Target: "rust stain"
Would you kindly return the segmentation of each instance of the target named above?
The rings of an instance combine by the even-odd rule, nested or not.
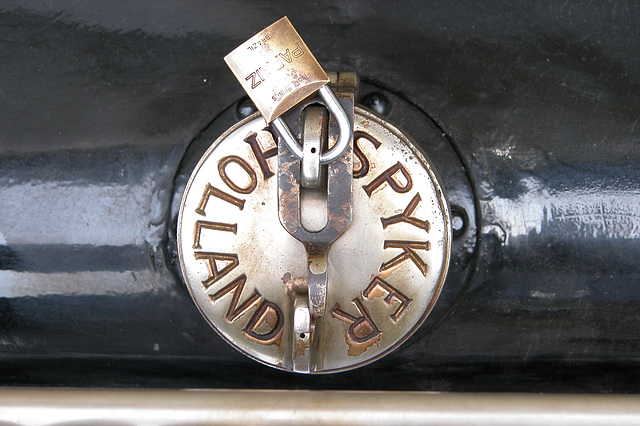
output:
[[[349,356],[359,356],[366,352],[368,348],[379,341],[381,337],[381,334],[379,334],[374,338],[361,343],[353,340],[349,335],[348,330],[345,333],[345,340],[348,346],[349,346],[348,353]]]
[[[309,350],[309,342],[308,344],[309,339],[307,339],[306,342],[301,340],[297,340],[296,343],[294,351],[294,358],[298,358],[305,355],[306,351]]]

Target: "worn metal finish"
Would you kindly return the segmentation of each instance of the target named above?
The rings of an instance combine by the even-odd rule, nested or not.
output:
[[[404,341],[419,327],[433,307],[444,281],[450,256],[451,230],[447,202],[428,162],[406,137],[390,124],[363,110],[358,110],[355,120],[356,136],[360,142],[360,168],[367,162],[369,171],[351,179],[350,150],[342,156],[346,160],[330,163],[328,174],[328,224],[315,234],[304,230],[300,222],[300,205],[290,200],[300,193],[300,162],[280,146],[277,177],[265,178],[253,147],[244,141],[255,138],[264,151],[276,143],[259,118],[248,118],[234,126],[212,145],[196,168],[186,188],[178,221],[178,245],[182,270],[193,299],[212,326],[231,344],[253,358],[281,369],[317,373],[340,371],[363,365],[381,357]],[[349,209],[354,211],[351,226],[340,228],[346,219],[342,201],[336,215],[332,191],[344,194],[345,183],[353,188],[353,201],[347,199]],[[317,313],[317,292],[312,291],[310,275],[320,275],[326,286],[321,293],[330,311],[323,315]],[[296,228],[279,225],[283,218],[298,224]],[[340,167],[349,173],[341,177]]]
[[[640,126],[636,124],[640,102],[640,5],[628,1],[533,2],[477,1],[381,2],[298,2],[295,7],[254,1],[218,2],[23,2],[3,1],[0,10],[0,254],[1,381],[5,385],[196,386],[302,388],[624,392],[640,392],[639,239]],[[454,212],[467,219],[461,236],[454,236],[450,271],[435,309],[411,340],[389,356],[360,370],[324,377],[293,376],[260,366],[230,348],[203,320],[176,271],[175,217],[186,180],[209,144],[237,121],[236,106],[245,93],[219,58],[283,14],[288,14],[325,68],[357,71],[363,80],[360,103],[368,93],[382,93],[391,101],[388,118],[416,140],[438,171]]]

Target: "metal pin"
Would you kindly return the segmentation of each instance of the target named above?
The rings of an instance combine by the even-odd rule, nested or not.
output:
[[[292,368],[294,372],[307,373],[311,372],[310,346],[312,331],[311,316],[309,310],[308,299],[304,296],[296,296],[294,303],[293,325],[292,352],[292,356],[293,364]]]
[[[311,106],[304,110],[303,123],[303,155],[301,165],[301,186],[308,188],[320,188],[322,185],[322,167],[320,158],[323,144],[327,139],[327,123],[328,115],[326,109],[322,107]]]

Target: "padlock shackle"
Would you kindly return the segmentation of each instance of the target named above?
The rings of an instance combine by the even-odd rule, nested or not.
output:
[[[346,112],[333,92],[327,84],[318,90],[318,93],[324,102],[328,110],[335,118],[338,124],[339,130],[339,135],[337,143],[331,149],[320,155],[320,164],[327,164],[333,162],[341,156],[349,145],[353,134],[352,125]],[[291,131],[288,126],[281,117],[277,117],[272,123],[290,151],[301,161],[303,157],[303,148]]]

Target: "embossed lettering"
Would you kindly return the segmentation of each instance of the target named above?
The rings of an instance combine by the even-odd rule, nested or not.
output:
[[[303,55],[304,53],[304,52],[300,46],[299,43],[295,43],[296,49],[295,48],[292,52],[293,57],[296,58],[297,58]]]
[[[252,132],[243,140],[250,145],[255,157],[262,172],[264,179],[274,176],[274,173],[266,160],[277,155],[278,151],[277,145],[265,150],[264,151],[262,147],[259,142],[257,137],[257,133]]]
[[[232,299],[224,319],[231,324],[233,322],[252,308],[258,305],[263,299],[261,295],[255,290],[253,295],[238,307],[238,304],[246,282],[246,275],[243,274],[228,285],[217,292],[213,295],[209,295],[210,300],[214,303],[223,297],[232,292]]]
[[[230,232],[236,235],[237,229],[237,224],[232,224],[216,222],[202,221],[196,221],[194,228],[194,240],[193,249],[201,249],[200,241],[202,229],[206,229],[219,231]]]
[[[257,69],[257,70],[253,72],[246,77],[245,76],[245,81],[247,81],[251,80],[251,89],[254,89],[258,87],[264,80],[260,72],[260,69]]]
[[[196,260],[205,260],[209,273],[209,277],[204,281],[201,282],[206,290],[213,284],[225,276],[238,266],[239,263],[237,254],[209,252],[196,252],[194,255]],[[228,262],[223,268],[219,270],[217,265],[217,261]]]
[[[221,178],[231,189],[239,193],[245,194],[249,194],[257,187],[257,178],[255,173],[247,161],[236,155],[230,155],[232,156],[227,156],[221,159],[218,164],[218,170]],[[249,182],[246,187],[241,187],[232,181],[226,173],[226,167],[231,163],[235,163],[241,167],[247,174],[249,178]]]
[[[206,216],[205,209],[209,199],[212,196],[216,197],[225,201],[237,207],[242,211],[244,207],[245,200],[240,199],[233,196],[207,183],[201,199],[195,211],[197,213],[203,216]]]
[[[372,143],[375,149],[378,149],[381,144],[381,142],[376,139],[372,136],[362,131],[356,131],[354,134],[354,143],[353,147],[355,155],[359,163],[358,167],[354,162],[353,173],[353,178],[358,179],[364,177],[368,174],[370,166],[370,162],[364,153],[359,145],[360,139],[365,139]]]
[[[397,193],[406,193],[412,189],[412,180],[410,174],[400,162],[398,162],[392,166],[377,177],[372,182],[365,186],[362,187],[370,198],[373,192],[386,183]],[[399,172],[402,174],[406,180],[406,184],[402,185],[396,178],[395,175]]]
[[[399,302],[400,304],[393,314],[390,315],[391,320],[395,323],[405,314],[408,308],[412,305],[413,301],[401,292],[387,282],[376,276],[370,283],[363,293],[363,295],[366,299],[371,300],[384,297],[384,302],[389,306],[391,306],[393,302]]]
[[[304,52],[301,47],[299,43],[295,43],[296,48],[294,49],[290,52],[289,48],[286,49],[284,53],[280,53],[278,54],[280,58],[284,59],[287,63],[291,63],[293,58],[298,58],[304,54]]]
[[[421,200],[420,194],[419,193],[414,196],[405,209],[402,214],[395,215],[388,218],[380,218],[384,229],[393,224],[404,222],[425,230],[429,233],[430,226],[429,221],[421,220],[411,216],[415,211],[418,205]]]
[[[287,48],[284,53],[279,53],[280,58],[284,59],[287,63],[291,63],[292,62],[292,58],[289,49]]]
[[[348,351],[348,355],[353,356],[359,356],[380,339],[382,333],[381,332],[371,318],[369,313],[360,299],[356,298],[351,301],[356,307],[361,316],[355,317],[342,310],[337,302],[330,311],[332,317],[340,320],[350,325],[345,332],[346,343],[349,347]]]
[[[381,272],[394,270],[406,262],[410,260],[416,265],[422,274],[426,277],[428,266],[414,250],[423,250],[427,251],[430,250],[430,242],[400,241],[402,240],[389,240],[384,242],[384,249],[391,248],[399,248],[403,250],[403,253],[386,262],[382,263],[380,270]]]
[[[284,323],[282,311],[275,303],[264,301],[251,318],[243,330],[243,335],[254,342],[265,345],[279,345],[281,341]],[[266,328],[268,330],[261,331],[262,328]]]

